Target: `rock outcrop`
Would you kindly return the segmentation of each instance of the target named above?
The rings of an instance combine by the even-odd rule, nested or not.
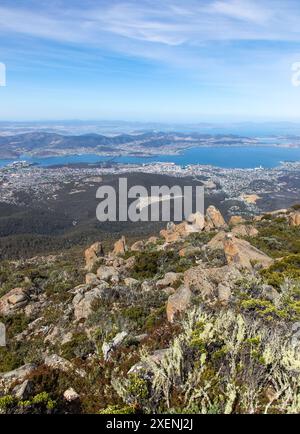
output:
[[[211,206],[207,208],[205,217],[206,223],[205,225],[206,229],[223,229],[227,227],[227,225],[221,213],[216,207],[212,206]]]
[[[91,272],[94,266],[100,258],[104,256],[104,251],[101,242],[96,242],[87,249],[86,249],[84,254],[85,256],[86,266],[86,270]]]
[[[160,231],[160,235],[165,239],[166,243],[173,243],[181,240],[185,238],[188,234],[186,228],[187,230],[187,225],[185,222],[177,225],[173,224],[168,224],[167,229]]]
[[[74,313],[75,319],[78,321],[85,319],[87,319],[92,312],[92,308],[94,303],[102,298],[105,290],[105,284],[94,288],[86,292],[82,291],[76,294],[73,299]]]
[[[289,220],[289,225],[293,227],[297,227],[300,226],[300,212],[298,211],[299,212],[295,212],[291,214],[290,213]]]
[[[124,255],[127,251],[128,250],[125,237],[123,236],[114,244],[113,255],[115,256]]]
[[[64,399],[68,402],[73,402],[79,399],[80,397],[80,396],[72,387],[66,390],[65,391],[63,395]]]
[[[30,299],[29,293],[26,289],[22,288],[14,288],[2,297],[0,299],[0,315],[6,316],[11,314],[16,311],[23,308],[29,303]]]
[[[236,226],[232,229],[232,233],[237,236],[244,237],[257,237],[259,233],[259,232],[255,227],[251,225],[246,225],[243,224]]]
[[[174,294],[169,297],[167,304],[167,317],[169,322],[173,322],[176,315],[177,314],[185,311],[189,305],[190,303],[192,294],[190,290],[187,286],[182,286]]]
[[[195,233],[200,232],[204,229],[205,225],[205,218],[203,214],[199,212],[198,212],[194,214],[191,214],[187,220],[186,225],[186,232],[189,233]]]
[[[85,377],[86,374],[84,370],[76,368],[75,367],[71,362],[64,358],[56,354],[51,354],[53,355],[47,356],[45,357],[44,364],[48,367],[54,369],[56,369],[63,372],[73,372],[77,375],[81,377]]]
[[[114,278],[114,280],[118,279],[119,275],[118,271],[114,266],[110,266],[102,265],[97,270],[97,276],[99,280],[102,280],[107,282]]]
[[[251,271],[254,265],[258,265],[265,268],[270,266],[273,262],[272,258],[271,258],[262,252],[258,249],[254,247],[248,242],[244,240],[236,238],[231,234],[226,237],[224,243],[224,250],[226,257],[227,263],[230,265],[235,265],[236,267],[250,269]]]
[[[109,342],[104,342],[102,346],[103,357],[105,361],[109,360],[112,351],[116,349],[118,346],[122,344],[122,343],[128,335],[128,333],[124,331],[119,333]]]
[[[244,224],[245,223],[245,219],[240,216],[232,216],[229,221],[229,226],[235,226],[240,224]]]
[[[156,283],[156,287],[159,289],[163,289],[163,288],[172,286],[177,282],[179,281],[182,276],[182,274],[180,273],[169,272],[165,274],[164,278],[157,281]]]
[[[144,241],[141,240],[136,242],[132,245],[130,250],[133,252],[142,252],[144,250],[145,246],[145,245]]]
[[[227,265],[223,267],[204,268],[203,264],[198,266],[191,268],[184,273],[184,284],[191,289],[192,292],[196,294],[200,294],[204,300],[212,300],[218,298],[218,288],[220,284],[226,283],[226,286],[230,288],[234,283],[241,275],[238,269]]]
[[[14,370],[4,373],[0,373],[0,389],[6,393],[11,388],[13,384],[18,383],[23,383],[26,379],[26,377],[30,375],[36,368],[36,364],[26,364]]]

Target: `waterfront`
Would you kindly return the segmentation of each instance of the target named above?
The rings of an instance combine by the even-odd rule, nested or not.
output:
[[[85,163],[110,162],[126,164],[137,164],[139,165],[157,162],[174,163],[178,165],[183,166],[194,164],[210,165],[223,168],[254,168],[258,167],[269,168],[273,168],[279,166],[282,161],[300,161],[300,148],[264,146],[257,147],[251,146],[246,146],[220,147],[216,146],[191,148],[178,155],[160,155],[148,157],[142,156],[141,157],[128,155],[113,157],[93,154],[71,155],[65,155],[50,157],[32,157],[24,155],[19,159],[45,167],[57,165],[63,165]],[[14,161],[15,160],[0,160],[0,167],[2,167]]]

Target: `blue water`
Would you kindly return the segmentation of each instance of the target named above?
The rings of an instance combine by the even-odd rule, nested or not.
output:
[[[186,165],[195,164],[211,165],[224,168],[255,168],[261,166],[265,168],[272,168],[280,165],[281,161],[300,161],[300,148],[268,147],[252,147],[205,147],[188,149],[180,155],[174,155],[170,156],[164,155],[158,155],[154,157],[142,157],[122,156],[114,158],[110,157],[104,157],[92,154],[73,155],[54,157],[34,158],[23,156],[20,159],[46,167],[57,165],[62,165],[78,163],[83,163],[112,162],[128,164],[145,164],[155,162],[172,162],[182,166]],[[16,160],[0,160],[0,167],[2,167]]]

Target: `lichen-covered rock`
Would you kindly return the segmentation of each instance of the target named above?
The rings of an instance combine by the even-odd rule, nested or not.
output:
[[[20,384],[18,384],[13,388],[12,393],[16,398],[20,400],[24,400],[28,399],[32,392],[33,387],[33,383],[31,380],[27,379]]]
[[[226,305],[229,303],[231,295],[231,289],[228,285],[220,283],[218,286],[218,300],[222,305]]]
[[[196,266],[198,267],[193,267],[188,270],[184,273],[184,282],[185,286],[191,289],[194,293],[200,292],[201,296],[205,299],[210,298],[213,294],[215,287],[209,278],[209,271],[201,266]]]
[[[97,287],[85,293],[79,293],[75,296],[73,300],[74,312],[75,320],[79,321],[83,319],[87,319],[92,312],[93,303],[98,300],[102,300],[101,299],[104,293],[103,287],[102,289]]]
[[[181,249],[180,249],[178,253],[180,257],[194,257],[200,254],[201,254],[202,251],[200,247],[195,247],[191,245],[188,245],[188,246]]]
[[[112,266],[101,265],[97,270],[97,277],[101,280],[108,281],[112,279],[114,277],[118,276],[118,272],[116,268]]]
[[[78,393],[71,387],[65,391],[63,395],[64,399],[68,402],[73,402],[79,399],[80,397]]]
[[[96,274],[92,273],[88,273],[85,278],[86,282],[87,285],[91,285],[96,286],[99,282],[99,280]]]
[[[218,296],[218,285],[226,282],[226,285],[230,288],[233,286],[235,281],[241,277],[241,273],[237,268],[227,265],[223,267],[204,268],[203,265],[199,265],[199,266],[191,268],[184,273],[184,284],[190,288],[193,293],[200,293],[204,299],[213,299]]]
[[[259,232],[254,226],[250,225],[245,225],[241,224],[241,225],[236,226],[232,229],[232,233],[237,236],[244,237],[257,237],[259,233]]]
[[[182,276],[182,274],[180,273],[169,272],[165,274],[164,278],[157,281],[156,283],[156,287],[159,289],[174,285]]]
[[[36,368],[36,364],[26,364],[14,370],[4,373],[0,373],[0,388],[5,394],[10,389],[13,384],[18,383],[22,383],[25,381],[27,376],[31,374]]]
[[[211,206],[207,208],[206,213],[205,219],[206,221],[206,225],[205,225],[207,229],[223,229],[227,227],[227,225],[221,213],[216,207],[212,206]]]
[[[71,362],[64,358],[57,355],[57,354],[53,354],[45,357],[44,364],[50,368],[59,370],[63,372],[73,372],[77,374],[77,375],[81,377],[85,377],[86,373],[81,369],[77,369]]]
[[[122,343],[128,335],[128,333],[124,331],[119,333],[109,342],[105,342],[103,343],[102,348],[103,356],[105,361],[109,360],[110,356],[112,351],[122,344]]]
[[[300,212],[295,212],[291,214],[290,213],[289,220],[289,225],[293,227],[296,227],[300,226]]]
[[[124,236],[122,236],[121,239],[120,239],[114,244],[113,255],[117,256],[120,255],[124,255],[127,251],[128,249],[126,244],[126,240]]]
[[[199,212],[192,214],[188,217],[186,224],[186,232],[189,233],[195,233],[200,232],[204,229],[205,225],[205,218],[203,214]]]
[[[208,242],[206,246],[212,250],[220,250],[224,249],[224,241],[227,235],[225,231],[220,231]]]
[[[234,226],[238,225],[243,224],[247,221],[246,220],[240,216],[232,216],[229,221],[229,226]]]
[[[100,258],[104,256],[104,251],[101,242],[96,242],[87,249],[86,249],[84,254],[85,256],[86,266],[86,270],[91,271],[99,259]]]
[[[0,315],[6,316],[11,314],[19,309],[23,308],[29,303],[30,299],[30,297],[28,291],[23,288],[14,288],[2,297],[0,299]]]
[[[145,246],[145,245],[144,241],[141,240],[136,242],[132,245],[130,250],[133,252],[142,252],[144,250]]]
[[[224,250],[226,257],[227,263],[230,265],[234,265],[238,267],[252,270],[253,266],[257,264],[262,267],[269,267],[273,263],[273,259],[268,256],[253,246],[248,242],[244,240],[235,237],[229,234],[224,241]]]
[[[167,317],[169,322],[173,322],[176,315],[176,314],[184,312],[188,307],[190,303],[192,294],[190,290],[187,286],[182,286],[174,294],[169,297],[167,304]]]
[[[139,285],[140,282],[137,280],[133,278],[125,278],[124,281],[125,285],[131,288],[133,288]]]

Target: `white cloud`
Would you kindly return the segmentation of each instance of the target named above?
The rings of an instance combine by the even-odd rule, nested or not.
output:
[[[260,5],[262,3],[261,1],[259,5],[255,0],[250,2],[246,0],[232,0],[228,1],[220,0],[221,1],[216,1],[210,6],[210,10],[218,14],[230,17],[230,18],[242,20],[258,24],[267,23],[273,15],[273,12],[271,8],[266,8]]]
[[[2,33],[7,31],[68,42],[88,42],[101,45],[103,39],[107,43],[109,36],[171,46],[182,45],[186,43],[197,44],[214,40],[275,40],[300,41],[299,23],[300,17],[300,7],[295,6],[295,2],[291,0],[276,2],[251,0],[224,0],[204,1],[188,0],[183,5],[179,0],[151,1],[126,1],[102,2],[100,6],[95,7],[93,3],[88,3],[85,8],[54,9],[54,5],[47,10],[39,8],[39,2],[34,9],[26,10],[15,7],[0,7],[0,28]]]

